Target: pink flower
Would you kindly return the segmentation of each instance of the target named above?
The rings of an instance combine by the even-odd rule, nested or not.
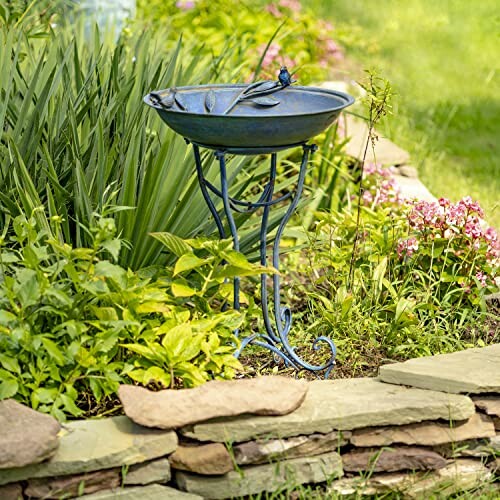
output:
[[[478,216],[482,218],[484,217],[484,213],[478,202],[474,202],[470,196],[467,196],[463,198],[463,199],[459,201],[457,205],[461,205],[462,206],[470,212],[475,212]]]
[[[270,13],[270,14],[276,18],[281,18],[283,15],[279,9],[274,3],[271,3],[265,6],[265,10]]]
[[[364,202],[366,202],[365,204],[369,205],[370,204],[373,202],[373,196],[371,192],[367,190],[366,189],[363,193],[362,198]]]
[[[467,236],[475,240],[481,237],[483,233],[479,218],[476,216],[468,216],[465,225],[465,229],[464,231]]]
[[[324,29],[328,31],[333,31],[334,29],[334,27],[331,22],[322,20],[320,20],[320,26]]]
[[[279,6],[290,10],[293,12],[300,12],[301,8],[301,4],[299,0],[280,0],[278,3]]]
[[[275,64],[277,66],[280,64],[277,61],[281,48],[281,46],[277,43],[272,43],[267,49],[262,62],[262,68],[267,69]],[[256,49],[261,53],[266,50],[267,44],[263,43]]]
[[[482,271],[478,271],[475,275],[475,276],[479,282],[482,287],[486,287],[487,285],[487,277]]]
[[[401,204],[402,200],[399,189],[394,178],[392,169],[384,168],[374,163],[368,162],[364,164],[363,175],[363,184],[365,188],[364,193],[369,193],[371,197],[366,194],[363,195],[362,202],[365,205],[380,205],[390,203]]]
[[[419,243],[415,237],[412,237],[405,240],[398,241],[397,249],[397,253],[400,258],[405,256],[410,257],[417,251],[419,247]]]
[[[175,5],[176,5],[176,7],[182,10],[189,10],[193,9],[196,5],[196,1],[194,0],[178,0]]]

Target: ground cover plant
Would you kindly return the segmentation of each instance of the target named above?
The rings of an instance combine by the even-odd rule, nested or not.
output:
[[[111,34],[89,33],[82,22],[66,27],[57,16],[48,20],[31,11],[15,25],[3,24],[0,34],[0,93],[0,127],[3,132],[0,141],[0,202],[2,215],[30,214],[38,206],[45,205],[49,216],[62,216],[62,230],[66,242],[79,246],[91,243],[82,227],[93,221],[93,213],[109,203],[129,209],[112,213],[121,237],[130,244],[120,253],[120,263],[135,269],[168,260],[166,250],[147,234],[156,231],[170,231],[184,237],[215,232],[216,228],[198,188],[191,154],[182,138],[166,127],[153,111],[147,110],[142,100],[145,93],[160,88],[213,81],[215,76],[232,81],[234,70],[222,60],[215,66],[214,58],[200,54],[200,45],[185,42],[183,47],[165,27],[156,32],[139,26],[123,32],[117,42]],[[258,160],[239,157],[231,160],[228,166],[233,193],[241,193],[251,181],[256,182],[269,168]],[[204,155],[206,177],[214,183],[217,173],[214,155]],[[241,249],[248,249],[257,239],[259,230],[246,227]],[[37,214],[40,224],[47,225],[42,212]],[[241,213],[237,222],[242,225],[248,217]]]
[[[114,219],[96,215],[97,222],[89,230],[92,245],[86,248],[74,248],[57,238],[61,233],[61,218],[51,217],[49,231],[37,229],[37,219],[18,216],[12,222],[12,228],[4,226],[0,259],[0,400],[11,397],[64,420],[66,415],[74,417],[101,413],[116,406],[115,396],[119,383],[140,383],[146,386],[161,388],[193,387],[213,378],[232,378],[241,367],[233,354],[239,343],[232,332],[243,324],[244,314],[229,310],[221,313],[220,307],[228,296],[225,280],[237,275],[259,274],[261,269],[230,249],[227,241],[183,240],[168,233],[156,233],[155,238],[178,257],[173,268],[156,267],[134,272],[116,264],[122,243],[116,236]]]
[[[275,79],[281,65],[286,65],[292,71],[296,71],[302,85],[325,79],[332,67],[340,66],[345,58],[341,41],[350,34],[336,29],[333,24],[317,17],[313,11],[304,7],[299,0],[281,0],[277,2],[249,2],[237,0],[206,0],[167,2],[161,0],[145,1],[139,0],[138,12],[148,23],[161,24],[168,22],[174,27],[173,33],[181,33],[185,40],[205,40],[203,51],[208,54],[225,54],[231,65],[239,65],[240,75],[246,81],[262,78]]]
[[[268,354],[249,346],[240,364],[232,357],[239,344],[232,331],[240,327],[242,336],[262,328],[255,285],[261,268],[230,249],[230,242],[210,239],[217,232],[197,186],[191,154],[184,142],[143,106],[142,97],[151,90],[177,85],[248,79],[271,75],[284,62],[305,75],[303,83],[326,74],[321,61],[336,65],[342,52],[331,44],[349,34],[317,20],[297,2],[263,3],[265,24],[250,4],[242,4],[233,20],[215,3],[199,2],[187,7],[187,3],[139,5],[142,18],[131,23],[118,37],[84,29],[83,25],[66,26],[56,10],[0,11],[3,20],[0,35],[0,217],[2,224],[0,299],[0,398],[12,397],[61,419],[119,412],[114,394],[119,383],[138,383],[154,389],[190,387],[211,379],[284,370]],[[305,359],[321,361],[321,351],[311,350],[312,340],[322,334],[333,337],[339,348],[337,376],[372,374],[381,361],[455,350],[496,341],[494,312],[485,306],[485,294],[497,290],[498,240],[495,231],[485,225],[481,208],[473,199],[416,204],[400,199],[389,172],[376,165],[358,165],[343,154],[337,125],[316,139],[320,147],[308,173],[304,201],[284,238],[288,266],[283,273],[292,277],[283,291],[297,312],[291,340]],[[232,193],[239,197],[257,196],[269,169],[268,163],[260,157],[230,159]],[[295,185],[298,157],[294,150],[281,154],[277,191],[287,192]],[[368,107],[364,110],[372,127],[389,108],[383,93],[389,87],[368,85]],[[255,245],[259,229],[252,218],[243,213],[237,217],[243,252],[256,261]],[[232,301],[230,279],[235,275],[249,276],[241,315],[224,309]],[[207,177],[216,184],[217,164],[208,153],[202,158]],[[281,219],[282,211],[273,209],[271,226]],[[297,26],[308,35],[297,38]]]

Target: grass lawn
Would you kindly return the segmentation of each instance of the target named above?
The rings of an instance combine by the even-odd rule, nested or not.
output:
[[[387,119],[381,131],[398,144],[410,152],[424,182],[436,196],[445,196],[455,200],[467,194],[479,200],[485,209],[488,222],[500,229],[500,74],[499,70],[500,39],[499,35],[500,19],[497,0],[484,0],[477,2],[466,0],[410,0],[402,2],[397,0],[364,1],[360,0],[308,0],[304,3],[313,6],[317,15],[329,18],[339,26],[343,24],[360,26],[359,38],[354,40],[346,53],[360,63],[360,68],[378,68],[382,76],[390,80],[396,93],[393,115]],[[352,77],[358,80],[363,77],[361,70]],[[371,50],[361,47],[369,41]]]

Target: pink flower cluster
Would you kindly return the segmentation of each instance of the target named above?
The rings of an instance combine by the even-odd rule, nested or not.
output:
[[[265,6],[265,10],[272,14],[274,17],[279,18],[283,17],[284,11],[288,10],[289,11],[296,14],[300,12],[302,7],[300,1],[301,0],[279,0],[279,3],[271,3]]]
[[[397,247],[397,253],[400,258],[405,257],[411,257],[419,248],[419,243],[415,236],[407,239],[399,241]]]
[[[495,229],[487,226],[483,218],[484,213],[478,202],[468,196],[455,203],[445,198],[440,198],[437,202],[419,201],[415,202],[408,215],[409,225],[416,235],[411,238],[399,241],[397,248],[399,257],[412,255],[423,244],[441,239],[446,242],[447,252],[443,258],[456,258],[455,262],[460,262],[462,267],[470,270],[467,274],[475,277],[481,287],[486,287],[490,283],[498,286],[496,274],[500,266],[500,240]],[[463,288],[469,291],[472,281],[460,283]]]
[[[280,53],[282,48],[279,43],[273,42],[268,48],[262,62],[262,69],[265,76],[275,80],[277,72],[280,66],[286,66],[290,70],[296,66],[296,61],[287,56],[282,56]],[[267,44],[263,42],[257,49],[259,53],[263,53],[266,50]]]
[[[401,196],[399,188],[396,183],[392,168],[384,168],[374,163],[366,163],[363,172],[363,185],[362,204],[366,206],[373,206],[391,204],[400,204],[404,201]]]
[[[176,4],[176,7],[182,10],[189,10],[193,9],[196,5],[196,0],[177,0]]]
[[[420,201],[415,204],[408,217],[410,227],[432,239],[439,238],[451,239],[460,236],[465,237],[465,241],[476,250],[484,246],[486,250],[486,257],[490,262],[497,261],[500,257],[500,241],[494,228],[488,227],[483,219],[484,213],[478,202],[474,201],[468,196],[454,204],[444,197],[435,202]]]

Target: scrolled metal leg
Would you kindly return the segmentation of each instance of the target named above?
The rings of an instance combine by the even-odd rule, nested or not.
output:
[[[244,211],[251,212],[263,207],[260,235],[260,263],[268,266],[267,245],[268,222],[271,207],[277,203],[291,197],[292,201],[278,227],[273,245],[272,264],[275,269],[279,269],[279,246],[285,227],[297,206],[303,189],[309,156],[318,148],[314,145],[303,145],[303,155],[299,173],[298,183],[294,195],[288,194],[273,201],[277,164],[276,152],[272,154],[269,181],[257,202],[240,201],[230,197],[224,151],[216,151],[215,155],[219,162],[221,189],[217,189],[204,178],[198,145],[193,145],[199,183],[206,202],[216,222],[221,238],[225,238],[226,234],[222,222],[208,191],[222,199],[224,212],[236,252],[240,249],[237,230],[232,211]],[[274,274],[272,278],[273,292],[274,327],[269,310],[269,300],[267,287],[268,277],[264,272],[261,276],[261,305],[266,333],[256,333],[242,339],[241,344],[236,356],[250,343],[269,349],[276,356],[284,360],[286,365],[297,370],[303,369],[316,373],[323,372],[326,379],[335,365],[336,348],[334,342],[329,337],[321,336],[313,341],[312,347],[316,351],[326,346],[331,356],[326,363],[319,365],[310,364],[297,355],[288,338],[292,322],[292,315],[289,306],[281,306],[281,286],[279,274]],[[235,277],[234,282],[234,308],[239,310],[240,277]],[[237,206],[244,206],[246,210],[239,210]]]
[[[263,341],[253,340],[253,343],[269,348],[276,353],[275,349],[279,347],[279,355],[284,359],[286,364],[297,369],[304,369],[314,372],[323,372],[327,378],[335,364],[336,348],[334,342],[327,337],[321,336],[313,341],[313,350],[318,350],[325,345],[329,350],[331,355],[329,360],[321,365],[315,365],[308,363],[298,356],[294,348],[290,344],[288,338],[292,322],[292,315],[289,306],[281,306],[281,286],[279,274],[273,274],[273,287],[274,317],[276,329],[273,328],[269,319],[267,291],[267,276],[263,275],[261,281],[262,310],[268,338]],[[273,245],[272,264],[274,268],[279,269],[279,246],[285,227],[298,204],[303,189],[309,156],[318,148],[314,145],[304,145],[297,187],[290,204],[278,228]],[[266,252],[267,246],[267,224],[269,213],[269,205],[264,210],[261,228],[261,264],[267,265],[267,256]],[[273,154],[271,166],[271,177],[273,184],[276,170],[276,160]],[[269,201],[272,197],[272,191],[269,196]]]

